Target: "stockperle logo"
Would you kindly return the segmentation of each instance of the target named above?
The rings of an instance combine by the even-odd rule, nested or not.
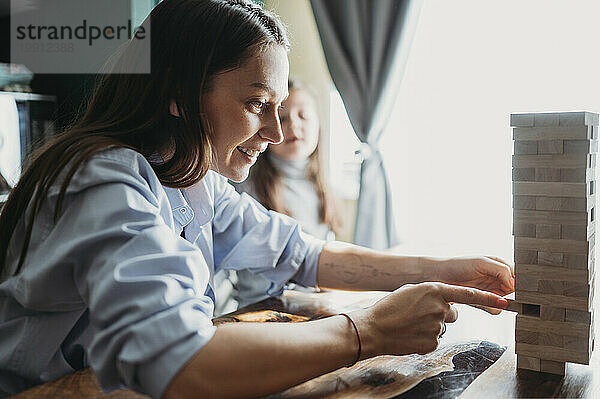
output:
[[[143,24],[138,11],[136,15],[131,1],[119,0],[11,0],[11,63],[23,64],[35,73],[96,73],[100,72],[135,73],[150,73],[150,21],[146,20]],[[124,63],[116,63],[119,69],[111,69],[110,65],[114,64],[123,48],[131,45],[136,45],[135,59]]]

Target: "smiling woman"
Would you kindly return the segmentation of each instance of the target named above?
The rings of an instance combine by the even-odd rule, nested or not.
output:
[[[214,164],[217,171],[235,181],[239,182],[246,179],[251,165],[255,163],[260,153],[264,152],[269,144],[278,144],[283,138],[278,114],[280,104],[287,96],[287,77],[289,67],[285,48],[278,46],[266,46],[240,68],[217,75],[211,85],[212,89],[206,95],[203,102],[203,108],[215,154]]]
[[[501,307],[507,302],[497,295],[513,291],[512,267],[494,258],[436,259],[395,255],[339,243],[326,243],[304,233],[294,219],[264,208],[247,194],[238,195],[226,180],[244,180],[260,152],[283,139],[277,110],[287,95],[287,40],[285,30],[276,17],[247,0],[164,0],[151,13],[152,74],[107,74],[100,79],[85,115],[72,127],[35,152],[0,215],[0,397],[90,366],[105,390],[128,387],[155,397],[256,397],[273,393],[356,361],[382,354],[426,353],[436,349],[444,323],[456,321],[457,313],[449,301]],[[291,325],[240,323],[215,327],[212,322],[214,303],[214,274],[222,269],[248,270],[270,281],[268,293],[276,296],[290,279],[302,285],[357,290],[396,290],[372,307],[325,319]],[[144,49],[133,39],[113,67],[121,72],[126,64],[138,62]]]

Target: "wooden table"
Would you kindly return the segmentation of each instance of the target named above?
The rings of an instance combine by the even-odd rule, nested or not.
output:
[[[532,397],[587,398],[600,398],[600,360],[596,350],[590,366],[568,364],[565,377],[525,371],[515,372],[514,331],[515,313],[505,312],[496,317],[464,305],[457,305],[460,314],[458,322],[449,325],[437,352],[426,356],[398,357],[388,356],[365,360],[348,369],[344,368],[313,380],[271,397],[276,398],[351,397],[402,398],[434,396],[441,399],[440,392],[409,395],[422,385],[403,395],[397,394],[418,383],[423,378],[437,375],[442,371],[448,371],[448,357],[483,340],[495,343],[508,348],[500,358],[472,382],[468,381],[449,394],[452,398],[462,392],[460,398],[528,398]],[[311,294],[292,291],[286,293],[280,298],[266,300],[214,320],[215,325],[230,322],[258,321],[263,322],[298,322],[326,317],[340,312],[368,306],[385,294],[373,292],[366,293],[333,291]],[[125,389],[103,394],[90,370],[86,369],[46,384],[31,389],[13,397],[18,399],[41,398],[101,398],[138,399],[146,397]]]

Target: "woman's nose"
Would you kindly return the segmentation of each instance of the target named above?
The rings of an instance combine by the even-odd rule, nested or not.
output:
[[[277,113],[271,116],[265,126],[260,132],[260,136],[270,142],[270,144],[278,144],[282,142],[284,138],[282,127],[279,117]]]

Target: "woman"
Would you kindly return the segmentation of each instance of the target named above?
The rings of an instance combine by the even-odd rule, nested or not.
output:
[[[303,234],[291,217],[267,211],[248,196],[239,196],[225,180],[243,181],[260,153],[283,138],[277,110],[287,95],[287,38],[279,20],[246,0],[164,0],[152,11],[152,73],[148,75],[111,74],[103,76],[81,121],[36,152],[0,214],[0,390],[6,396],[90,365],[104,390],[126,386],[157,398],[262,396],[288,387],[361,359],[383,354],[427,353],[435,348],[444,323],[455,321],[458,313],[448,302],[462,302],[502,308],[508,304],[501,296],[475,288],[504,293],[512,291],[512,268],[491,258],[440,260],[383,254],[358,247],[324,242]],[[237,323],[216,328],[212,324],[214,271],[221,269],[251,269],[272,281],[270,293],[276,294],[287,281],[344,289],[396,290],[370,308],[303,324]],[[138,50],[134,39],[119,62],[135,62]],[[405,285],[424,281],[438,281],[475,287],[468,288],[438,283]]]
[[[319,154],[320,142],[320,131],[317,98],[313,91],[300,80],[289,80],[288,85],[289,96],[283,103],[279,113],[284,138],[281,143],[269,146],[264,155],[258,158],[256,163],[251,169],[248,179],[235,187],[240,192],[247,192],[267,208],[293,217],[301,224],[304,231],[320,239],[333,240],[341,228],[341,218],[337,210],[335,201],[327,187]],[[266,298],[270,282],[263,278],[248,271],[242,270],[237,273],[236,293],[235,298],[241,307]]]

